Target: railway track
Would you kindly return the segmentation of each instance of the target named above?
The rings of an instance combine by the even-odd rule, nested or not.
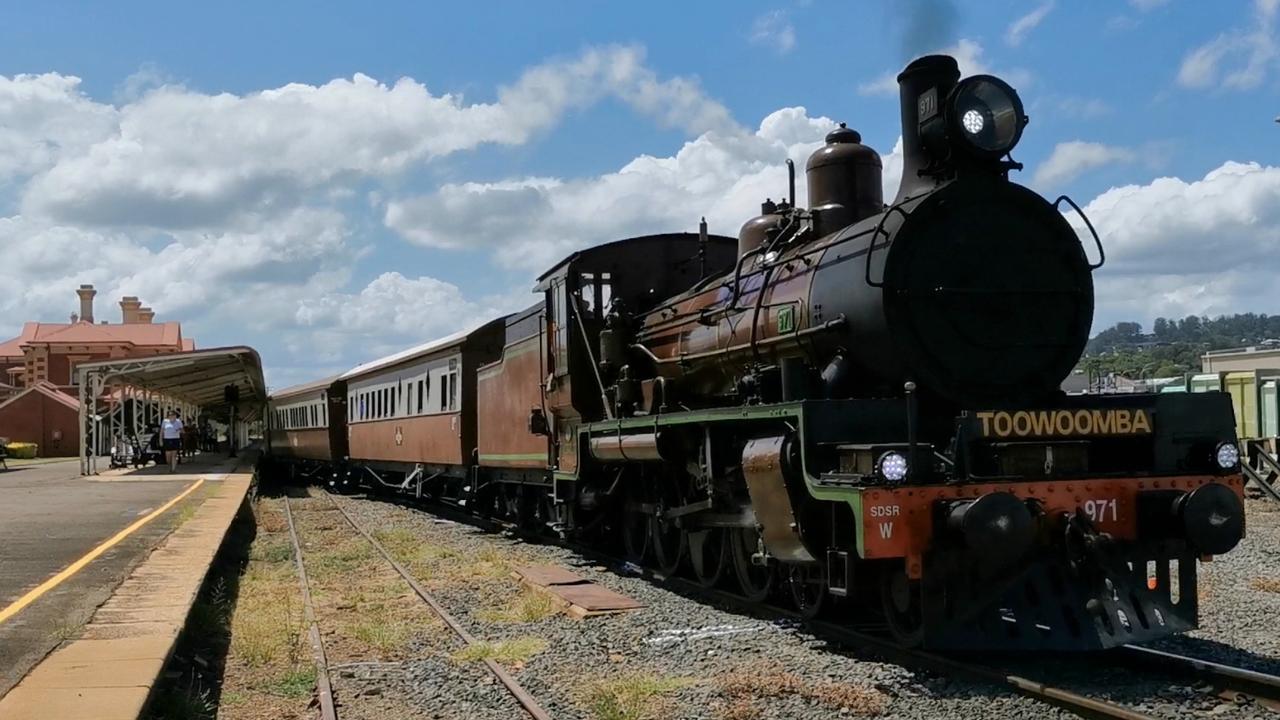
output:
[[[471,515],[449,505],[378,496],[378,500],[386,500],[417,509],[425,509],[437,515],[491,532],[510,532],[536,542],[557,544],[582,556],[613,567],[630,566],[632,574],[684,596],[715,604],[751,616],[795,621],[822,638],[905,667],[924,670],[949,677],[1008,688],[1014,692],[1069,711],[1081,717],[1114,720],[1152,720],[1156,717],[1124,704],[1080,693],[1045,681],[1010,672],[1001,666],[903,647],[878,634],[819,620],[807,620],[790,608],[756,603],[726,590],[705,588],[697,583],[678,576],[668,576],[648,568],[637,567],[616,556],[592,548],[530,532],[514,523]],[[1169,675],[1213,687],[1216,695],[1232,702],[1253,702],[1256,706],[1280,712],[1280,677],[1175,653],[1130,645],[1113,650],[1104,657],[1149,673]]]
[[[337,716],[323,644],[311,599],[302,550],[295,526],[288,496],[284,497],[285,511],[302,589],[305,621],[309,624],[309,633],[317,674],[317,686],[322,720],[337,720]],[[410,587],[421,601],[426,605],[469,647],[477,642],[412,575],[386,550],[384,546],[352,517],[332,493],[325,492],[325,496],[351,527],[366,540]],[[552,720],[550,716],[517,680],[493,659],[485,659],[483,663],[532,720]]]
[[[304,557],[296,529],[289,498],[285,494],[284,499],[285,513],[303,600],[304,620],[308,626],[308,633],[317,675],[317,691],[320,709],[321,720],[337,720],[337,716],[330,679],[327,659],[310,592],[310,584],[307,577]]]
[[[1158,672],[1171,673],[1211,685],[1218,696],[1233,702],[1247,701],[1275,712],[1280,712],[1280,677],[1184,655],[1150,648],[1129,645],[1116,650],[1115,655],[1123,661]]]

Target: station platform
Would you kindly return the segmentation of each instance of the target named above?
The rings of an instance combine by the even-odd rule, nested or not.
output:
[[[173,475],[164,467],[109,471],[81,478],[77,460],[0,471],[0,719],[81,718],[137,720],[172,651],[211,564],[250,488],[256,456],[248,454],[236,459],[206,454],[187,459]]]

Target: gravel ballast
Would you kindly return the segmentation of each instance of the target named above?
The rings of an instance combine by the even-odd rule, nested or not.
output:
[[[604,566],[558,546],[535,544],[434,516],[426,511],[376,499],[337,498],[350,515],[398,555],[396,544],[382,538],[414,538],[413,546],[401,542],[401,562],[475,638],[489,643],[530,646],[502,663],[554,718],[640,718],[733,720],[848,717],[925,718],[1072,718],[1067,712],[995,687],[952,680],[849,654],[785,621],[772,621],[723,610]],[[1265,590],[1267,578],[1280,577],[1280,505],[1249,501],[1249,536],[1234,552],[1201,566],[1202,630],[1164,642],[1165,649],[1280,673],[1273,619],[1280,616],[1280,593]],[[460,642],[443,642],[440,629],[409,641],[405,659],[392,663],[354,663],[336,668],[336,688],[349,717],[521,718],[519,707],[480,662],[458,658]],[[1095,660],[1038,658],[1018,661],[1013,671],[1081,693],[1114,699],[1157,717],[1264,717],[1266,711],[1225,701],[1204,688],[1189,687],[1172,678],[1109,667]],[[575,621],[562,613],[524,612],[527,590],[508,574],[516,565],[552,563],[645,604],[636,611]]]

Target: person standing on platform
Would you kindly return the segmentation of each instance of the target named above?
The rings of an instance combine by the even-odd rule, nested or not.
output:
[[[176,472],[179,451],[181,450],[181,440],[183,428],[183,423],[178,417],[176,411],[170,410],[162,424],[161,431],[162,446],[172,474]]]

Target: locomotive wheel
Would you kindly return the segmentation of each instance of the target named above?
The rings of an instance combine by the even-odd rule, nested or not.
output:
[[[826,607],[829,599],[827,577],[825,566],[820,563],[806,563],[789,565],[788,584],[793,603],[804,619],[816,619]]]
[[[537,497],[535,511],[537,530],[542,533],[552,534],[556,531],[553,526],[559,519],[554,499],[549,491],[539,492]]]
[[[512,485],[508,485],[503,488],[502,501],[502,516],[504,520],[512,522],[518,522],[520,515],[520,503],[519,490],[518,486]]]
[[[650,529],[655,566],[662,573],[668,575],[675,574],[687,553],[688,545],[687,536],[674,522],[661,519],[657,517],[650,517]]]
[[[719,584],[730,561],[730,549],[726,529],[715,527],[687,533],[687,544],[694,576],[702,587],[711,588]]]
[[[651,537],[651,517],[641,509],[643,501],[638,492],[632,489],[624,501],[622,511],[622,526],[623,542],[626,558],[631,562],[637,565],[644,566],[650,555]]]
[[[774,585],[776,574],[773,564],[758,565],[753,562],[753,555],[759,551],[761,536],[754,527],[732,529],[729,536],[734,568],[742,595],[751,602],[763,602],[770,594]]]
[[[682,505],[682,495],[680,486],[670,477],[663,477],[661,484],[661,498],[657,505],[656,514],[650,517],[650,529],[655,566],[662,574],[671,575],[676,573],[687,553],[687,535],[674,520],[663,517],[665,509]]]
[[[880,598],[883,614],[890,633],[897,642],[905,647],[917,647],[922,643],[924,632],[922,601],[919,582],[910,580],[902,567],[887,568],[880,576]]]

